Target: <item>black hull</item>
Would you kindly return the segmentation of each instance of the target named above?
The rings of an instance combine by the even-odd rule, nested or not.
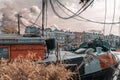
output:
[[[87,75],[81,76],[81,80],[113,80],[113,78],[114,70],[112,68],[108,68],[94,73],[92,73]]]
[[[84,66],[84,64],[77,73],[78,73],[78,74],[74,76],[74,80],[113,80],[113,75],[115,71],[111,68],[110,67],[97,72],[92,73],[85,75]],[[74,64],[75,64],[80,65],[82,61],[83,58],[81,57],[72,59],[68,60],[65,60],[65,63]],[[72,66],[66,67],[72,71],[75,71],[76,67],[76,65],[74,66]],[[118,65],[113,66],[117,68]]]

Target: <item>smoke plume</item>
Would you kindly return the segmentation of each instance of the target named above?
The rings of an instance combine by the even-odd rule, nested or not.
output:
[[[2,21],[2,23],[1,23],[3,27],[9,26],[10,27],[16,27],[17,26],[16,22],[17,24],[17,19],[15,15],[17,14],[17,10],[16,12],[13,6],[13,3],[6,3],[8,2],[4,3],[5,7],[1,9]]]
[[[4,4],[5,8],[4,6],[0,11],[1,11],[1,16],[2,18],[1,23],[2,27],[12,27],[17,29],[18,23],[17,24],[18,20],[18,19],[17,15],[20,14],[22,23],[21,23],[20,27],[21,26],[23,30],[23,27],[25,27],[29,25],[32,25],[39,14],[41,10],[37,7],[39,6],[33,6],[29,8],[25,8],[18,10],[16,9],[18,9],[16,5],[13,4],[15,3],[9,3],[7,2],[5,3]]]

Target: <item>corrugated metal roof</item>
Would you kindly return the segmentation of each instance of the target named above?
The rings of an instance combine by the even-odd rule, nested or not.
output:
[[[44,43],[44,38],[38,37],[23,37],[22,35],[10,34],[0,34],[0,44],[39,44]]]

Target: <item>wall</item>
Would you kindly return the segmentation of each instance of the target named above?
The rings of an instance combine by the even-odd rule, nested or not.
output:
[[[8,47],[9,50],[9,59],[14,59],[17,58],[18,56],[23,56],[24,57],[29,54],[29,56],[31,56],[31,59],[33,57],[34,59],[37,59],[40,58],[43,59],[44,56],[44,53],[45,53],[45,46],[43,44],[12,44],[12,45],[0,45],[0,47]],[[32,54],[30,55],[30,54]],[[31,55],[32,55],[32,56]]]

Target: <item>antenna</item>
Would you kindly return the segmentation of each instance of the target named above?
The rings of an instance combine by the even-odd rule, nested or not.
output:
[[[20,35],[20,19],[22,16],[21,17],[19,13],[17,16],[18,20],[18,35]]]

